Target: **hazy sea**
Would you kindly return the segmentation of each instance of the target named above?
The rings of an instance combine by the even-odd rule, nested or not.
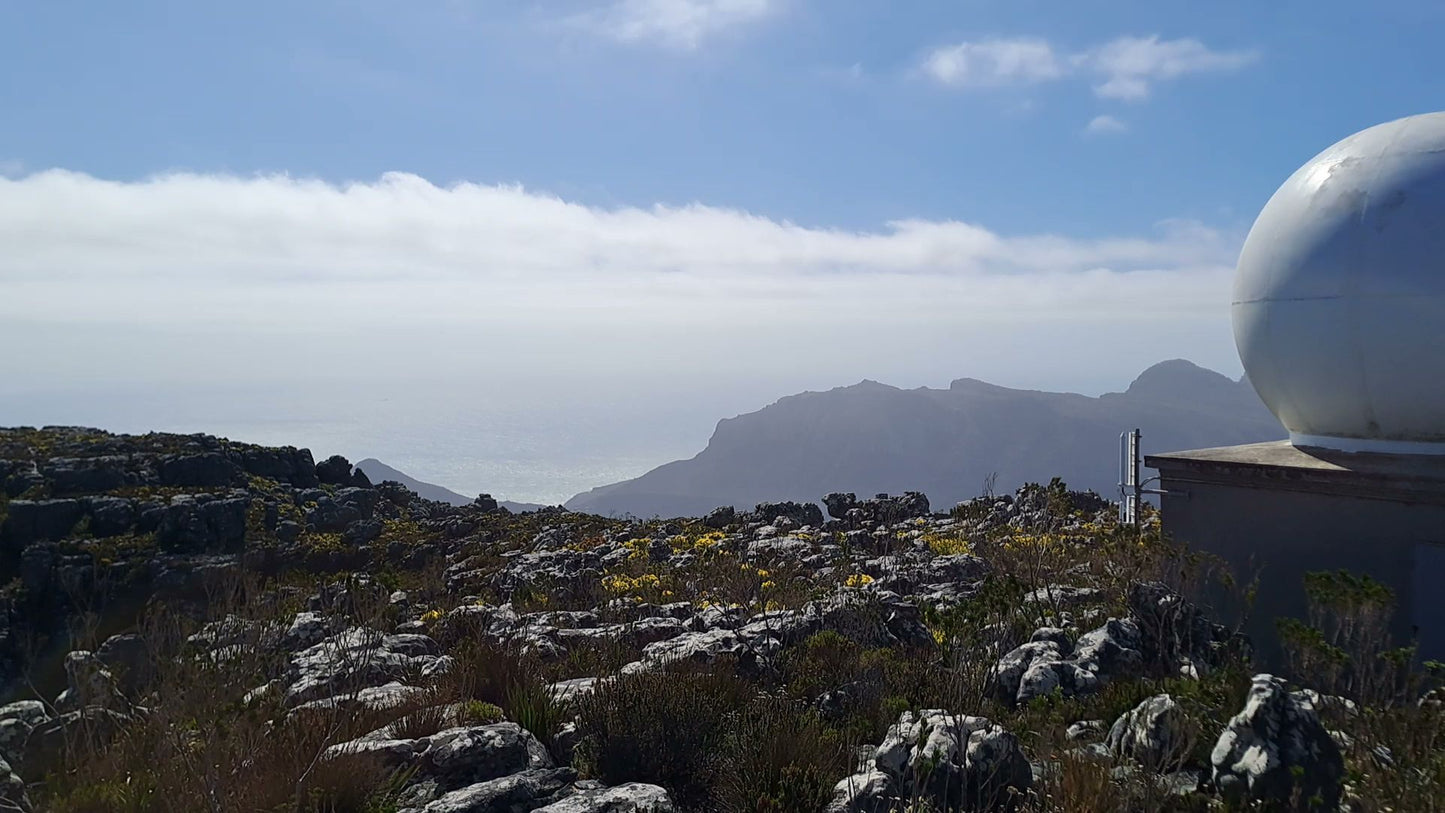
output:
[[[704,448],[718,419],[765,405],[760,396],[725,399],[677,394],[664,398],[620,394],[603,398],[593,391],[570,398],[564,393],[463,391],[399,385],[380,395],[376,386],[292,385],[269,387],[77,388],[39,393],[0,393],[0,426],[57,424],[94,426],[116,432],[202,432],[265,445],[293,445],[309,448],[318,460],[339,453],[354,462],[371,456],[414,477],[471,496],[485,491],[500,499],[556,505],[585,490],[635,477],[670,460],[691,457]]]

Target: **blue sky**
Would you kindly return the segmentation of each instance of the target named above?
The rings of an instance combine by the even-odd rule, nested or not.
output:
[[[185,429],[375,457],[456,488],[520,499],[558,499],[700,449],[716,421],[791,393],[873,379],[913,388],[970,376],[1009,386],[1094,393],[1123,389],[1148,364],[1178,356],[1239,376],[1226,307],[1235,258],[1256,212],[1292,170],[1335,141],[1372,124],[1442,106],[1444,4],[1280,2],[847,2],[843,0],[600,0],[596,2],[11,2],[0,6],[0,344],[28,351],[0,356],[0,424],[69,422],[126,430]],[[453,416],[396,433],[395,415]]]
[[[1163,216],[1244,225],[1287,172],[1339,136],[1377,122],[1439,106],[1441,65],[1437,40],[1445,6],[1421,2],[1371,4],[1303,2],[860,2],[856,0],[741,0],[742,11],[700,25],[695,39],[660,28],[630,40],[607,34],[602,2],[261,2],[238,4],[172,2],[82,3],[9,2],[0,7],[0,160],[29,169],[63,167],[117,180],[177,169],[244,174],[277,171],[340,181],[370,179],[397,169],[436,181],[512,182],[600,205],[706,202],[812,225],[866,227],[899,217],[959,218],[1006,231],[1049,231],[1085,236],[1141,231]],[[1063,59],[1125,36],[1197,41],[1212,52],[1256,55],[1238,69],[1203,70],[1151,83],[1148,99],[1100,99],[1089,74],[981,88],[947,86],[918,71],[929,50],[965,42],[1030,38],[1047,42]],[[1124,122],[1128,132],[1086,138],[1082,129],[1100,114]],[[666,16],[669,2],[636,3],[636,15]]]

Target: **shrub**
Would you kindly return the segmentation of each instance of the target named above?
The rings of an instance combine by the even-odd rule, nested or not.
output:
[[[715,797],[716,808],[727,813],[760,813],[775,811],[818,811],[830,800],[834,785],[849,772],[847,753],[836,732],[826,727],[816,713],[787,698],[759,696],[729,720],[721,748]]]
[[[610,785],[636,781],[664,785],[680,805],[695,806],[706,803],[719,758],[725,720],[748,701],[752,693],[749,686],[734,676],[700,672],[660,673],[624,675],[608,680],[578,703],[579,740],[576,763],[587,773]]]

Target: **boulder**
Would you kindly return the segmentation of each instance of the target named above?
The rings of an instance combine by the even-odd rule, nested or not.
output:
[[[128,710],[129,704],[121,693],[114,677],[94,653],[82,649],[66,654],[64,665],[68,687],[56,698],[55,705],[58,710],[67,711],[90,707],[97,707],[119,711]]]
[[[422,635],[386,635],[371,629],[358,627],[328,638],[291,656],[289,673],[290,683],[285,695],[287,706],[294,707],[312,700],[378,686],[413,673],[419,673],[437,659],[435,642]]]
[[[537,809],[534,813],[673,813],[675,808],[667,791],[660,786],[635,782],[608,788],[582,790],[576,791],[562,800]]]
[[[316,464],[315,469],[316,478],[322,485],[351,486],[353,466],[344,456],[334,455]]]
[[[445,794],[422,805],[402,807],[397,813],[529,813],[552,802],[577,777],[574,770],[564,768],[530,770],[471,785]]]
[[[455,788],[491,780],[526,770],[554,768],[554,762],[542,744],[529,732],[511,721],[481,726],[465,726],[444,730],[428,738],[429,746],[425,754],[423,773],[437,779],[445,787]]]
[[[1164,772],[1183,766],[1194,743],[1193,724],[1181,705],[1168,694],[1160,694],[1147,700],[1119,717],[1109,731],[1106,742],[1111,752],[1120,757],[1130,758],[1151,770]]]
[[[101,665],[112,674],[121,693],[128,696],[135,696],[154,679],[155,665],[152,659],[150,649],[142,637],[134,633],[112,635],[95,650],[95,656]]]
[[[992,809],[1007,805],[1014,796],[1027,790],[1032,785],[1032,769],[1015,736],[986,718],[952,715],[938,708],[917,713],[904,712],[896,723],[890,727],[874,758],[875,769],[889,776],[894,790],[906,798],[922,797],[940,807],[963,801],[966,809]],[[866,800],[855,793],[847,803],[855,809],[886,809],[865,807],[880,800]]]
[[[24,781],[16,774],[7,760],[0,754],[0,809],[10,809],[17,810],[21,813],[29,813],[32,809],[30,801],[26,793],[26,787]]]
[[[1334,810],[1340,800],[1344,766],[1340,750],[1320,722],[1313,706],[1306,700],[1290,693],[1281,679],[1267,674],[1255,675],[1243,710],[1231,719],[1217,741],[1211,755],[1214,784],[1225,798],[1288,804],[1296,795],[1307,808],[1317,799],[1321,808]]]

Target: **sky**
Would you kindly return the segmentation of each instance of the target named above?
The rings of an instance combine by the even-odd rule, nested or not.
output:
[[[78,423],[122,431],[201,431],[381,460],[462,491],[549,502],[700,451],[717,420],[761,407],[786,394],[873,379],[904,387],[939,386],[966,376],[1009,386],[1094,393],[1123,389],[1149,363],[1180,356],[1238,377],[1226,306],[1233,263],[1256,212],[1292,170],[1338,139],[1376,123],[1441,107],[1443,5],[1421,2],[1133,2],[786,0],[486,0],[63,3],[0,1],[0,346],[0,425]]]

